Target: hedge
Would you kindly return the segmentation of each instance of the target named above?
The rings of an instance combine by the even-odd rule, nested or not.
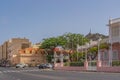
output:
[[[84,62],[70,62],[70,64],[68,65],[73,66],[84,66]]]
[[[112,64],[112,66],[120,66],[120,61],[113,61]]]

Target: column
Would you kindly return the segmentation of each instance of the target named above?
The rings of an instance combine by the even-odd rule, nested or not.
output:
[[[64,65],[63,60],[63,52],[61,51],[60,57],[60,61],[61,67],[63,67],[63,63]]]
[[[98,52],[98,58],[97,63],[97,67],[101,67],[102,66],[101,63],[101,55],[100,54],[102,53]]]
[[[57,55],[55,50],[54,52],[54,67],[57,67],[56,60],[56,55]]]

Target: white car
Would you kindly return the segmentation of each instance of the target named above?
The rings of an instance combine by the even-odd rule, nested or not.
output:
[[[16,65],[16,68],[24,68],[28,66],[29,65],[22,63],[20,63]]]
[[[47,63],[46,66],[46,68],[48,68],[52,69],[53,67],[53,65],[49,63]]]

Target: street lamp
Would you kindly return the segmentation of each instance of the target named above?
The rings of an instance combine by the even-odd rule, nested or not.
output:
[[[111,42],[109,54],[109,66],[112,66],[112,54],[113,56],[112,51],[113,53],[112,48],[112,42]]]
[[[112,25],[111,27],[112,22],[110,18],[109,23],[109,40],[110,44],[109,57],[109,66],[112,66],[112,60],[113,54],[112,51],[113,53],[112,48]]]
[[[101,57],[100,52],[100,50],[99,52],[100,48],[100,41],[103,39],[99,38],[98,41],[98,61],[100,61],[100,55]]]
[[[89,47],[89,43],[85,43],[87,44],[84,46],[86,46],[86,50],[85,59],[87,62],[87,50]]]
[[[97,67],[101,67],[101,57],[99,49],[101,38],[99,38],[98,41],[98,56]]]

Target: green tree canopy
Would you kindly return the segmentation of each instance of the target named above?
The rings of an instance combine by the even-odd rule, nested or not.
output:
[[[41,48],[46,48],[44,49],[48,48],[46,49],[50,48],[53,48],[57,46],[61,46],[66,49],[71,49],[76,50],[77,45],[84,45],[87,41],[88,43],[88,39],[86,39],[83,35],[79,34],[71,33],[66,33],[60,36],[47,38],[45,39],[43,39],[42,45],[41,43]]]

